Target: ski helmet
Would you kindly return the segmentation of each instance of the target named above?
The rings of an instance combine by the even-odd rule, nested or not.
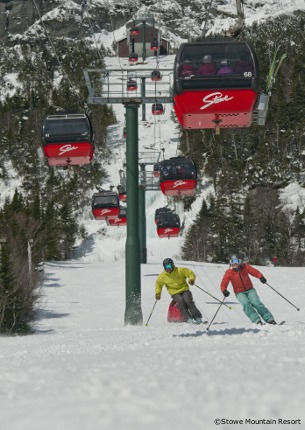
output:
[[[205,64],[212,63],[212,56],[210,55],[204,55],[202,59],[202,63],[207,63]]]
[[[230,265],[232,266],[233,270],[239,271],[241,268],[243,264],[243,259],[239,257],[241,256],[239,255],[234,255],[236,254],[232,255],[230,261]]]
[[[171,271],[175,268],[173,260],[170,258],[165,258],[163,262],[163,266],[166,271]]]
[[[227,59],[223,59],[220,64],[222,68],[223,67],[229,67],[230,65],[230,61]]]

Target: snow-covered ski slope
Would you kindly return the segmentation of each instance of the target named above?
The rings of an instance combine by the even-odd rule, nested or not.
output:
[[[275,420],[277,424],[272,427],[281,430],[303,428],[305,420],[304,405],[305,321],[304,268],[259,267],[270,284],[301,309],[297,311],[267,286],[254,279],[254,284],[260,297],[278,321],[285,320],[284,326],[257,326],[248,321],[232,292],[227,301],[233,310],[222,307],[208,333],[205,325],[168,324],[166,320],[167,310],[170,298],[166,290],[157,304],[148,325],[124,327],[125,294],[124,281],[124,260],[100,262],[77,261],[46,264],[44,284],[35,334],[24,337],[1,338],[0,367],[0,429],[15,430],[27,429],[38,430],[108,430],[121,428],[127,430],[212,429],[216,419],[239,420]],[[197,275],[197,284],[220,299],[219,283],[227,266],[178,261],[175,263],[190,267]],[[162,268],[159,261],[151,261],[142,267],[142,305],[144,324],[154,304],[154,281]],[[191,287],[196,303],[208,320],[212,318],[219,304],[196,287]],[[220,424],[221,429],[269,429],[271,424]],[[293,420],[300,419],[302,424],[286,425],[277,423],[279,419]]]

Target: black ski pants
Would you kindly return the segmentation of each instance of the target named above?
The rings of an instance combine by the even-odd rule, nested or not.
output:
[[[191,318],[195,319],[198,318],[202,318],[202,315],[195,305],[192,294],[190,290],[189,290],[180,294],[176,294],[172,295],[172,299],[177,303],[177,306],[181,314],[183,319],[185,322]]]

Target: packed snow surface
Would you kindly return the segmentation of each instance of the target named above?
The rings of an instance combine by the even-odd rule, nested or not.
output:
[[[125,273],[124,260],[108,262],[88,262],[90,255],[74,261],[49,263],[45,265],[45,277],[34,334],[22,337],[2,337],[0,357],[0,429],[15,430],[64,430],[127,429],[211,429],[216,419],[229,420],[219,428],[267,429],[271,426],[261,420],[274,420],[276,429],[305,428],[304,400],[305,328],[304,309],[305,299],[304,286],[305,268],[260,267],[269,284],[301,309],[298,311],[269,287],[254,279],[254,285],[260,297],[278,322],[285,319],[286,325],[257,327],[247,319],[232,291],[227,303],[232,309],[222,306],[209,330],[204,326],[167,323],[167,310],[170,300],[167,290],[163,290],[161,301],[157,303],[147,326],[145,326],[155,301],[154,284],[157,275],[162,269],[161,260],[155,248],[156,255],[141,267],[141,285],[143,326],[124,326],[125,298]],[[219,285],[227,265],[187,262],[177,260],[175,264],[191,268],[197,275],[196,284],[221,300]],[[196,303],[209,322],[219,307],[218,302],[196,287],[191,287]],[[301,420],[301,424],[285,425],[280,420]],[[243,420],[244,425],[231,424],[233,420]],[[158,250],[162,254],[162,238]],[[245,424],[247,419],[252,420],[251,424]]]

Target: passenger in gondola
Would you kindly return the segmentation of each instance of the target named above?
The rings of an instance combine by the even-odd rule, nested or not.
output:
[[[253,73],[253,63],[251,59],[247,53],[241,53],[240,58],[240,59],[235,65],[233,69],[234,73],[236,73],[242,75],[245,73]]]
[[[182,176],[186,173],[186,169],[184,165],[177,165],[176,170],[178,176]]]
[[[158,217],[157,224],[159,228],[165,228],[169,227],[169,221],[167,217],[162,214]]]
[[[162,168],[162,172],[163,176],[167,177],[168,176],[172,176],[173,172],[172,166],[168,165]]]
[[[210,55],[204,55],[202,59],[202,64],[198,71],[198,75],[202,75],[207,76],[216,75],[217,71],[215,64],[213,63],[212,56]]]
[[[220,64],[221,67],[220,68],[218,72],[218,76],[225,76],[233,73],[233,69],[232,69],[230,61],[227,59],[223,59]]]
[[[196,75],[196,71],[193,65],[192,66],[192,61],[190,58],[186,58],[180,68],[179,72],[179,76],[182,77],[188,77]]]
[[[118,205],[118,201],[117,197],[113,196],[111,199],[111,205],[113,206],[117,206]]]

